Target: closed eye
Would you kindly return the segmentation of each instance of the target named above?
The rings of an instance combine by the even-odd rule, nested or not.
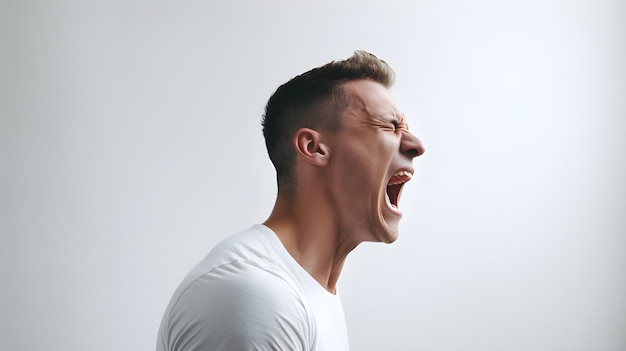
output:
[[[392,121],[393,127],[394,125],[394,130],[399,131],[397,130],[404,131],[408,131],[408,125],[403,121]]]

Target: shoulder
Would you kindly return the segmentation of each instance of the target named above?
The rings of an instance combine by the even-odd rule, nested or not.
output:
[[[275,249],[270,236],[263,229],[261,225],[256,225],[248,229],[230,236],[218,243],[198,265],[195,269],[197,273],[202,274],[216,267],[235,261],[264,260],[272,263]]]
[[[170,312],[169,325],[170,340],[199,346],[191,349],[220,349],[219,347],[226,349],[287,349],[292,350],[309,349],[312,338],[312,326],[311,317],[306,304],[296,287],[290,282],[289,277],[270,263],[262,260],[236,260],[216,267],[198,277],[182,291]]]

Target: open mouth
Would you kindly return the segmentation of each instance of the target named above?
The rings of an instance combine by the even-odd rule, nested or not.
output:
[[[391,207],[397,209],[399,200],[403,185],[411,179],[413,175],[410,171],[401,171],[392,175],[387,185],[386,190],[387,196],[389,200]]]

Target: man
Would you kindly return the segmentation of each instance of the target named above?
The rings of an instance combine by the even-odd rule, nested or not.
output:
[[[348,342],[343,310],[335,288],[347,254],[363,241],[392,242],[398,237],[398,223],[402,215],[398,205],[402,186],[413,176],[412,159],[424,152],[420,140],[409,132],[405,117],[387,91],[394,79],[394,72],[385,62],[363,51],[358,51],[347,60],[329,63],[294,78],[277,89],[266,105],[263,129],[269,156],[277,171],[278,193],[274,208],[266,221],[223,241],[187,276],[175,293],[165,313],[159,332],[157,350],[348,350]]]

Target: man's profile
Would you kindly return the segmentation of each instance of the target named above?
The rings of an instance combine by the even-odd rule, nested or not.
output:
[[[268,153],[277,173],[278,193],[274,207],[266,221],[228,238],[219,244],[185,278],[172,297],[161,323],[157,344],[157,351],[202,350],[349,350],[343,310],[336,287],[346,256],[363,241],[391,243],[398,237],[398,224],[402,214],[398,205],[402,187],[413,175],[412,159],[425,151],[420,140],[409,132],[405,116],[395,104],[388,91],[394,80],[394,72],[385,62],[366,52],[357,51],[352,57],[313,69],[292,79],[278,88],[268,101],[263,120],[263,132]]]

